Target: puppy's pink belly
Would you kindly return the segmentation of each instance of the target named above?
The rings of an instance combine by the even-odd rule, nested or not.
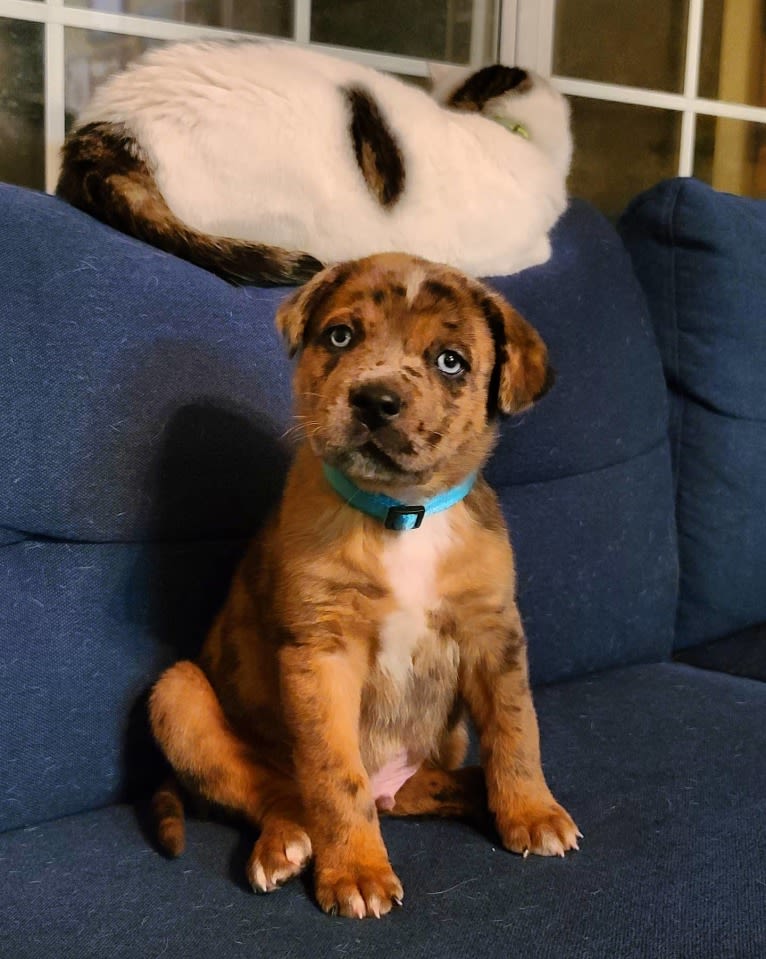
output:
[[[422,764],[422,759],[414,760],[407,750],[403,750],[391,760],[370,776],[370,782],[372,793],[378,808],[382,810],[391,810],[395,804],[395,795],[405,782],[417,772]]]

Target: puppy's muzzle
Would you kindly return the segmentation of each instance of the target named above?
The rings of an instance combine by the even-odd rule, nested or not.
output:
[[[374,382],[352,389],[349,394],[349,401],[354,417],[372,432],[390,424],[399,416],[403,406],[402,398],[389,384]]]

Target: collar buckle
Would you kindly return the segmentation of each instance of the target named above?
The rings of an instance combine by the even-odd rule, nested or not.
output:
[[[421,505],[415,506],[392,506],[388,508],[384,523],[386,529],[398,531],[418,529],[421,525],[426,512],[425,507]],[[410,517],[414,518],[412,522],[407,521]]]

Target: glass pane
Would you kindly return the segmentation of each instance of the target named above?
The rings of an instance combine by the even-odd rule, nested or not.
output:
[[[487,22],[478,22],[474,25],[474,5],[472,0],[388,0],[385,4],[377,0],[312,0],[311,39],[318,42],[464,64],[470,60],[472,29],[487,37],[480,56],[485,62],[491,60],[493,3],[486,4]]]
[[[697,121],[694,174],[718,189],[728,192],[766,199],[766,124],[761,124],[732,119],[698,116]]]
[[[65,0],[66,5],[97,10],[156,18],[187,23],[215,26],[287,37],[292,31],[292,0],[197,0]]]
[[[621,213],[629,199],[661,179],[676,175],[677,171],[681,120],[680,114],[670,111],[581,98],[571,97],[573,131],[575,146],[572,170],[569,181],[570,194],[588,199],[610,217],[615,217]]]
[[[622,0],[618,3],[608,0],[557,0],[554,40],[554,73],[576,78],[672,91],[681,91],[683,86],[688,0]]]
[[[763,15],[763,0],[739,0],[735,3],[718,0],[706,0],[704,7],[703,40],[700,74],[699,93],[704,97],[756,105],[766,106],[766,20]]]
[[[116,34],[71,28],[66,28],[65,33],[66,84],[65,89],[66,125],[68,130],[90,99],[97,86],[110,76],[121,70],[145,51],[154,46],[161,45],[162,41]]]
[[[43,55],[43,25],[2,18],[0,22],[0,180],[39,189],[45,189],[45,175]]]

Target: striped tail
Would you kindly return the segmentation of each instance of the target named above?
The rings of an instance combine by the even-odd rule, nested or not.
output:
[[[183,800],[178,782],[174,775],[170,774],[156,791],[153,796],[151,805],[153,824],[157,841],[163,852],[173,858],[178,857],[183,851],[185,847],[185,821]]]
[[[66,139],[62,152],[62,170],[56,190],[58,196],[112,227],[212,272],[232,283],[246,285],[295,285],[303,283],[322,269],[323,264],[307,253],[286,251],[278,247],[231,238],[210,235],[186,225],[168,207],[136,142],[122,126],[110,123],[90,123],[73,131]]]

